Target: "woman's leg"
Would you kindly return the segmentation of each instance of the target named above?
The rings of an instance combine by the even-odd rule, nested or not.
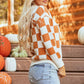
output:
[[[30,66],[29,74],[29,78],[30,84],[60,84],[59,76],[58,75],[57,71],[54,66],[48,63],[42,63],[40,64],[35,65],[31,67]]]

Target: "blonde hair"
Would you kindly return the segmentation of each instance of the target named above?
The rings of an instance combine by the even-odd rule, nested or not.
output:
[[[20,46],[20,47],[24,47],[22,48],[26,49],[30,48],[30,28],[31,16],[31,12],[34,11],[30,8],[32,8],[32,5],[31,5],[33,1],[34,0],[25,0],[22,13],[20,18],[19,21],[18,28],[19,26],[18,33],[18,38]]]

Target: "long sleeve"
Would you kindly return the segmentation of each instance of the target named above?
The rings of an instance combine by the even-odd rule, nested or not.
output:
[[[60,41],[59,36],[59,30],[58,26],[52,18],[52,17],[49,16],[48,12],[45,12],[44,10],[40,10],[40,11],[44,11],[42,14],[35,13],[33,18],[33,22],[35,22],[38,29],[40,33],[41,39],[47,51],[49,56],[51,57],[52,61],[56,64],[58,68],[62,67],[64,64],[63,60],[62,59],[62,54]]]

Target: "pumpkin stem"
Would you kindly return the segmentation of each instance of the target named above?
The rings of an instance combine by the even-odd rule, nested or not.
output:
[[[22,50],[22,47],[21,46],[18,52],[19,54]]]
[[[19,49],[18,53],[22,52],[20,51]]]

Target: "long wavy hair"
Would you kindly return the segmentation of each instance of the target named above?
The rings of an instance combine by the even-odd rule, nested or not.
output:
[[[30,49],[30,42],[31,44],[30,40],[31,42],[31,37],[30,32],[31,34],[30,27],[31,29],[30,25],[32,16],[32,12],[34,11],[36,5],[34,1],[35,0],[25,0],[23,7],[23,10],[20,17],[18,25],[19,29],[18,27],[18,38],[20,47],[23,47],[25,49]],[[49,0],[49,1],[50,1],[51,0]]]
[[[32,3],[34,3],[34,1],[32,0],[25,0],[23,7],[23,10],[20,17],[18,25],[18,38],[20,47],[24,47],[22,48],[26,49],[30,48],[30,29],[31,17],[31,13],[34,9],[34,7],[32,7]]]

